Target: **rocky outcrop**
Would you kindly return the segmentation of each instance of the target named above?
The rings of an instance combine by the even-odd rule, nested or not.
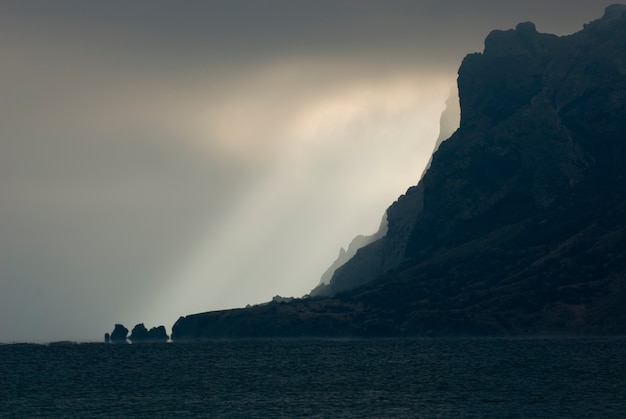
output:
[[[382,270],[391,269],[399,263],[406,249],[406,245],[411,229],[411,220],[406,218],[415,211],[419,211],[423,204],[423,190],[420,185],[411,188],[394,203],[387,211],[386,216],[388,222],[387,235],[359,249],[350,260],[335,270],[330,283],[315,290],[314,295],[327,296],[333,296],[356,288],[364,285],[380,276]]]
[[[164,326],[160,326],[152,328],[149,330],[141,323],[136,325],[133,329],[131,334],[129,338],[132,343],[143,343],[166,342],[169,338],[167,334]]]
[[[105,333],[105,343],[134,343],[157,342],[168,342],[169,337],[164,326],[160,326],[152,328],[148,331],[142,322],[135,326],[132,331],[130,336],[128,336],[128,329],[120,324],[116,324],[112,333]]]
[[[459,70],[458,85],[461,110],[460,128],[438,148],[424,177],[387,209],[387,234],[361,249],[336,270],[322,297],[179,318],[173,329],[173,339],[219,337],[265,336],[487,334],[595,334],[626,333],[626,103],[626,6],[616,4],[607,8],[603,17],[586,25],[582,31],[566,37],[538,33],[532,23],[521,23],[514,29],[489,33],[483,52],[466,56]]]
[[[382,220],[379,228],[377,232],[369,236],[359,235],[354,238],[349,245],[347,251],[343,248],[340,249],[338,257],[328,269],[324,273],[321,278],[320,283],[316,288],[311,291],[310,296],[321,296],[328,295],[332,293],[331,287],[329,285],[336,271],[353,257],[355,256],[358,250],[384,237],[387,231],[387,224],[386,213]]]
[[[126,328],[121,324],[115,324],[113,332],[110,335],[110,343],[127,343],[127,341],[128,329]]]

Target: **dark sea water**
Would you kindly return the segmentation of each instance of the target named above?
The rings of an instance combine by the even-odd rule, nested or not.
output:
[[[427,417],[462,418],[475,417],[626,418],[626,338],[589,339],[444,339],[390,340],[288,340],[224,341],[178,344],[112,345],[98,344],[48,345],[0,345],[0,417],[30,418],[41,417],[200,417],[271,418],[275,417],[380,418]]]

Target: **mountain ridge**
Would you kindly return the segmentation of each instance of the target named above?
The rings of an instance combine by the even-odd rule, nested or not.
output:
[[[563,37],[539,33],[531,22],[519,23],[514,30],[493,31],[486,37],[484,52],[466,55],[459,69],[458,84],[461,112],[460,128],[439,147],[421,181],[396,200],[387,210],[387,234],[358,250],[352,258],[336,270],[323,297],[180,317],[172,329],[173,340],[221,337],[338,336],[405,336],[455,334],[507,335],[528,334],[607,334],[626,333],[626,151],[626,5],[612,5],[606,9],[603,17],[584,26],[582,31]]]

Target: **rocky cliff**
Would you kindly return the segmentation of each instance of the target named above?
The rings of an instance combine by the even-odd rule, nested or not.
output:
[[[319,285],[311,291],[310,296],[327,296],[335,294],[342,291],[352,289],[369,281],[371,278],[367,273],[367,267],[362,272],[352,275],[352,281],[338,280],[333,282],[332,280],[336,272],[355,256],[358,251],[368,245],[369,245],[382,238],[387,234],[388,225],[386,212],[379,228],[375,234],[368,236],[359,235],[352,240],[347,250],[341,249],[338,257],[335,261],[323,274]],[[458,94],[456,89],[454,89],[446,102],[446,107],[442,113],[440,120],[440,131],[434,147],[433,153],[436,152],[440,145],[452,135],[459,128],[459,119],[460,111]],[[432,163],[432,157],[424,172],[425,173]],[[367,258],[372,258],[371,253]]]
[[[461,110],[460,128],[435,152],[431,165],[417,186],[411,188],[387,209],[387,235],[364,247],[334,273],[323,298],[182,317],[173,327],[173,339],[225,336],[400,335],[439,334],[601,334],[626,332],[626,119],[626,6],[614,5],[607,8],[603,17],[586,25],[582,31],[566,37],[538,33],[532,23],[520,23],[515,29],[489,33],[483,53],[467,55],[459,69],[458,86]]]
[[[384,237],[387,231],[387,225],[386,214],[382,220],[378,230],[376,233],[367,236],[361,235],[356,236],[350,243],[347,250],[342,247],[336,260],[331,265],[322,275],[319,285],[311,291],[311,296],[317,296],[326,295],[328,292],[328,284],[330,284],[336,270],[338,269],[355,256],[358,250]]]

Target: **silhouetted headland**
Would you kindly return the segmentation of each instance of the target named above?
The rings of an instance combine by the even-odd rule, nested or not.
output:
[[[387,209],[385,234],[366,241],[348,261],[341,260],[309,298],[279,301],[247,308],[203,313],[181,317],[172,328],[173,341],[216,338],[255,337],[486,335],[583,335],[626,334],[626,5],[608,6],[603,17],[584,26],[583,31],[563,37],[538,32],[532,22],[520,23],[515,29],[491,32],[486,38],[484,52],[466,55],[457,74],[461,113],[460,128],[438,147],[423,178]]]

